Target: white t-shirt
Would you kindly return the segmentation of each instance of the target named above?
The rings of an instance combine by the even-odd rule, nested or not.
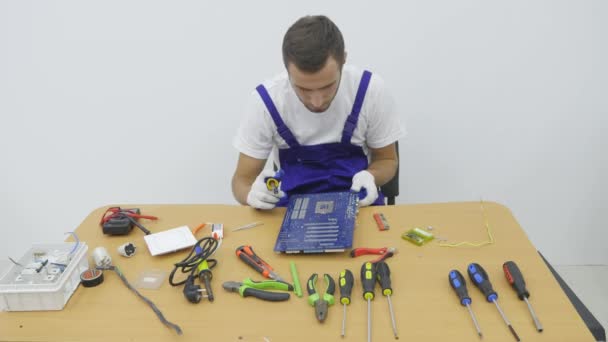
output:
[[[340,142],[345,122],[352,109],[363,71],[350,65],[344,65],[338,91],[329,108],[324,113],[315,113],[308,110],[298,98],[290,83],[287,72],[282,73],[274,78],[263,83],[284,122],[300,145],[313,145]],[[353,133],[351,144],[362,146],[366,154],[369,148],[383,148],[406,135],[395,109],[393,99],[385,88],[384,80],[373,72],[358,120],[357,126]],[[258,92],[254,90],[251,94],[237,134],[233,141],[233,145],[239,152],[257,159],[267,159],[274,147],[287,148],[288,146],[278,132],[275,124]],[[277,152],[274,160],[278,160]]]

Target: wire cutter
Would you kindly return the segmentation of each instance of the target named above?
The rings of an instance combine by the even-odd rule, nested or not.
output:
[[[274,176],[270,177],[266,177],[265,176],[264,181],[268,190],[273,192],[276,196],[278,194],[281,180],[285,172],[281,169],[276,172]]]
[[[284,279],[279,276],[274,270],[271,266],[258,256],[253,250],[252,246],[248,245],[238,246],[235,252],[237,256],[240,259],[255,270],[260,273],[266,278],[275,279],[273,280],[284,282]]]
[[[308,303],[315,308],[315,315],[319,322],[323,322],[326,318],[328,313],[328,307],[334,304],[335,283],[331,276],[327,274],[324,274],[324,278],[327,286],[324,293],[322,299],[317,292],[316,283],[318,275],[315,273],[310,276],[307,282],[307,291],[309,295],[308,299]]]
[[[281,293],[266,291],[264,290],[270,290],[293,291],[293,287],[292,285],[282,281],[273,280],[261,281],[254,281],[248,278],[240,282],[232,281],[224,282],[222,285],[227,291],[239,293],[243,297],[247,297],[251,296],[262,300],[271,301],[284,301],[290,298],[290,293]]]
[[[385,247],[383,248],[356,248],[350,251],[350,256],[353,258],[363,255],[370,255],[368,254],[376,255],[380,255],[380,257],[370,262],[376,263],[384,260],[395,255],[399,251],[393,247]]]

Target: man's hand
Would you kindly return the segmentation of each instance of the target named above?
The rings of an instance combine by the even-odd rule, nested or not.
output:
[[[278,193],[276,195],[272,190],[268,190],[268,189],[264,180],[266,177],[270,177],[274,176],[275,172],[269,169],[265,169],[259,174],[253,183],[249,192],[247,196],[247,204],[254,208],[261,209],[270,209],[274,208],[281,197],[285,196],[285,193],[279,189]]]
[[[357,173],[353,176],[351,190],[357,192],[361,191],[361,188],[366,188],[367,196],[359,201],[359,206],[368,206],[372,204],[378,197],[378,192],[374,177],[371,173],[366,170],[364,170]]]

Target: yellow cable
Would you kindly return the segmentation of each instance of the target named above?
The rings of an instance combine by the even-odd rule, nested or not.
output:
[[[479,242],[477,243],[473,243],[466,241],[453,244],[443,243],[440,242],[439,245],[441,247],[454,247],[465,246],[480,247],[486,245],[492,244],[494,243],[494,239],[490,228],[485,210],[485,208],[483,204],[483,200],[480,199],[480,203],[481,209],[484,219],[487,232],[489,239],[488,241]]]

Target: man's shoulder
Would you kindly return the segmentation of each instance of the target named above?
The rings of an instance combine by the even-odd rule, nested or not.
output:
[[[373,70],[369,68],[361,68],[357,66],[353,65],[345,64],[343,68],[343,80],[353,85],[353,87],[358,87],[365,71],[369,71],[372,74],[368,88],[368,91],[374,91],[372,92],[381,91],[384,87],[384,80],[378,73]]]
[[[265,80],[261,83],[266,89],[271,94],[278,91],[284,91],[289,84],[289,78],[287,72],[283,71]]]

